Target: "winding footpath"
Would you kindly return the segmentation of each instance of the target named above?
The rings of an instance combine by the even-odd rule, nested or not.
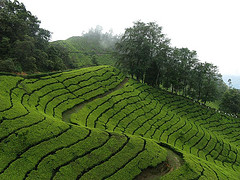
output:
[[[184,164],[184,160],[175,152],[166,147],[165,148],[167,151],[168,152],[166,161],[160,164],[155,167],[149,167],[141,172],[135,179],[138,180],[144,180],[151,179],[159,177],[166,175],[166,174],[178,169],[179,168]],[[109,91],[104,93],[105,94],[100,95],[88,100],[89,101],[84,101],[83,103],[79,104],[72,108],[62,113],[62,119],[64,122],[71,123],[71,115],[78,112],[79,111],[87,104],[99,98],[102,98],[124,87],[127,82],[128,82],[128,78],[125,78],[118,86]]]
[[[99,98],[101,98],[108,95],[113,92],[120,89],[128,82],[128,78],[125,78],[120,84],[111,90],[93,98],[83,102],[64,112],[63,112],[62,116],[62,120],[65,122],[72,123],[70,122],[71,116],[71,115],[79,111],[87,104]]]

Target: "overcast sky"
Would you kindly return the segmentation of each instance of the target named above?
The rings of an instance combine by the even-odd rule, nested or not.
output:
[[[221,74],[225,74],[240,75],[240,9],[240,0],[120,0],[58,0],[19,0],[19,2],[23,2],[28,10],[38,17],[41,22],[41,27],[46,29],[52,32],[52,40],[63,40],[73,36],[77,36],[81,35],[83,31],[88,31],[88,29],[97,25],[101,25],[105,31],[112,29],[116,34],[123,33],[125,28],[132,26],[134,21],[141,20],[146,23],[154,21],[163,27],[163,31],[171,41],[172,46],[180,47],[186,47],[192,50],[196,50],[200,60],[210,62],[218,66]]]

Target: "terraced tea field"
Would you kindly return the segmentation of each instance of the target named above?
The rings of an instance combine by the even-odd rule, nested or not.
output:
[[[212,109],[200,105],[180,96],[173,95],[165,91],[153,88],[130,79],[126,79],[120,71],[110,66],[99,66],[34,78],[26,78],[10,76],[0,76],[0,163],[0,179],[84,179],[142,179],[146,178],[177,179],[240,179],[240,156],[239,152],[240,140],[240,119],[221,114]]]

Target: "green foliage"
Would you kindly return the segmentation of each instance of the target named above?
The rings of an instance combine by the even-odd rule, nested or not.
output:
[[[83,36],[83,38],[87,44],[91,44],[92,47],[93,45],[93,49],[102,51],[102,50],[106,51],[110,51],[114,50],[115,43],[118,41],[118,36],[113,34],[112,30],[108,31],[110,32],[102,33],[103,29],[101,26],[97,25],[95,28],[91,28],[87,33],[83,33],[82,38]]]
[[[187,48],[177,48],[170,47],[170,39],[166,38],[166,35],[162,33],[162,28],[153,22],[147,23],[136,21],[132,27],[126,29],[124,34],[116,45],[116,57],[118,58],[117,65],[133,77],[137,77],[137,80],[141,80],[149,85],[158,87],[161,86],[167,89],[171,88],[172,92],[180,93],[181,92],[183,96],[187,96],[202,102],[213,101],[220,97],[222,88],[223,81],[221,80],[221,76],[218,72],[217,67],[209,63],[200,63],[197,57],[196,51],[191,51]]]
[[[197,104],[190,100],[180,96],[176,96],[161,90],[157,90],[150,88],[134,81],[130,81],[122,89],[114,92],[102,98],[89,103],[78,112],[72,115],[71,121],[75,124],[84,125],[93,128],[98,128],[103,130],[129,134],[137,136],[141,136],[171,145],[183,153],[186,164],[177,170],[166,176],[166,179],[175,178],[179,176],[184,179],[211,177],[213,179],[217,177],[225,178],[230,177],[234,179],[238,174],[233,175],[240,161],[236,158],[239,156],[238,150],[238,145],[237,132],[233,129],[239,127],[239,120],[216,112],[212,109]]]
[[[157,178],[166,179],[237,179],[239,175],[240,156],[239,152],[239,132],[235,129],[239,128],[239,119],[219,113],[214,110],[201,105],[181,96],[174,95],[161,89],[156,89],[133,80],[126,80],[119,70],[110,66],[95,66],[66,72],[43,74],[26,78],[7,75],[0,75],[1,105],[0,103],[0,179],[133,179],[149,168],[160,167],[159,172],[166,170],[167,174],[156,174]],[[64,118],[66,113],[70,115],[69,119]]]
[[[104,33],[102,31],[102,27],[100,26],[96,26],[96,28],[92,28],[81,36],[72,37],[66,40],[59,41],[53,42],[50,44],[58,45],[65,48],[69,53],[70,60],[75,63],[74,64],[75,66],[80,67],[92,66],[101,65],[110,65],[114,66],[116,61],[115,57],[112,55],[114,50],[115,44],[118,40],[118,36],[117,35],[113,35],[113,32],[111,31]]]
[[[0,87],[2,92],[1,97],[2,102],[0,110],[0,158],[1,162],[0,167],[0,178],[3,179],[58,179],[81,178],[86,179],[103,177],[108,178],[113,177],[119,179],[120,177],[133,178],[148,166],[155,166],[166,159],[166,150],[162,148],[154,142],[143,139],[138,137],[106,132],[81,126],[71,125],[61,120],[61,113],[81,102],[71,100],[77,100],[81,97],[88,100],[114,88],[124,79],[119,70],[108,66],[101,66],[55,74],[41,76],[36,79],[7,76],[0,76]],[[78,90],[69,88],[74,84],[78,85]],[[86,87],[90,87],[81,93],[77,91]],[[96,92],[95,95],[87,96],[91,92]],[[40,104],[42,107],[42,113],[39,107]],[[66,100],[66,95],[70,95]],[[59,113],[55,112],[58,108]]]
[[[139,21],[134,23],[134,27],[126,29],[124,34],[121,38],[120,42],[116,43],[116,48],[118,52],[118,64],[122,67],[127,70],[127,72],[133,76],[136,76],[139,80],[144,78],[145,73],[151,62],[155,60],[158,55],[160,55],[160,49],[167,47],[169,43],[169,39],[166,38],[164,34],[162,34],[162,27],[160,27],[155,23],[150,23],[152,22],[146,24]]]
[[[232,88],[234,89],[228,89],[224,94],[222,100],[220,104],[220,110],[224,111],[224,112],[236,114],[240,114],[240,90],[236,89]]]
[[[3,72],[14,72],[15,70],[15,65],[13,59],[9,58],[8,59],[2,60],[0,60],[0,71]]]
[[[23,71],[28,72],[46,71],[61,70],[74,67],[73,63],[68,56],[68,52],[64,48],[57,46],[49,46],[50,32],[44,29],[40,28],[40,22],[37,17],[32,15],[30,11],[27,11],[23,3],[17,2],[19,1],[3,0],[0,6],[0,63],[1,67],[0,71],[5,72],[19,72]]]

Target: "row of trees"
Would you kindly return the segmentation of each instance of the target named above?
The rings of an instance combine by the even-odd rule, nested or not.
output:
[[[67,51],[63,48],[59,46],[49,44],[51,33],[47,30],[40,28],[40,22],[37,17],[32,15],[31,12],[27,11],[23,3],[19,3],[18,1],[2,0],[0,3],[0,71],[9,72],[18,72],[25,71],[30,72],[43,71],[47,71],[60,70],[73,67],[73,63],[69,58]]]
[[[157,87],[162,86],[167,89],[171,89],[173,92],[180,93],[185,96],[188,96],[194,99],[199,100],[205,103],[208,101],[212,101],[218,98],[223,93],[218,90],[224,91],[224,85],[221,76],[218,72],[218,68],[212,64],[207,62],[203,63],[197,57],[196,51],[191,51],[187,48],[178,48],[170,46],[170,39],[166,37],[166,35],[162,33],[162,28],[153,22],[146,23],[138,21],[134,23],[133,27],[127,28],[120,40],[116,45],[116,54],[118,58],[118,66],[121,68],[133,77],[152,86],[156,86]]]

